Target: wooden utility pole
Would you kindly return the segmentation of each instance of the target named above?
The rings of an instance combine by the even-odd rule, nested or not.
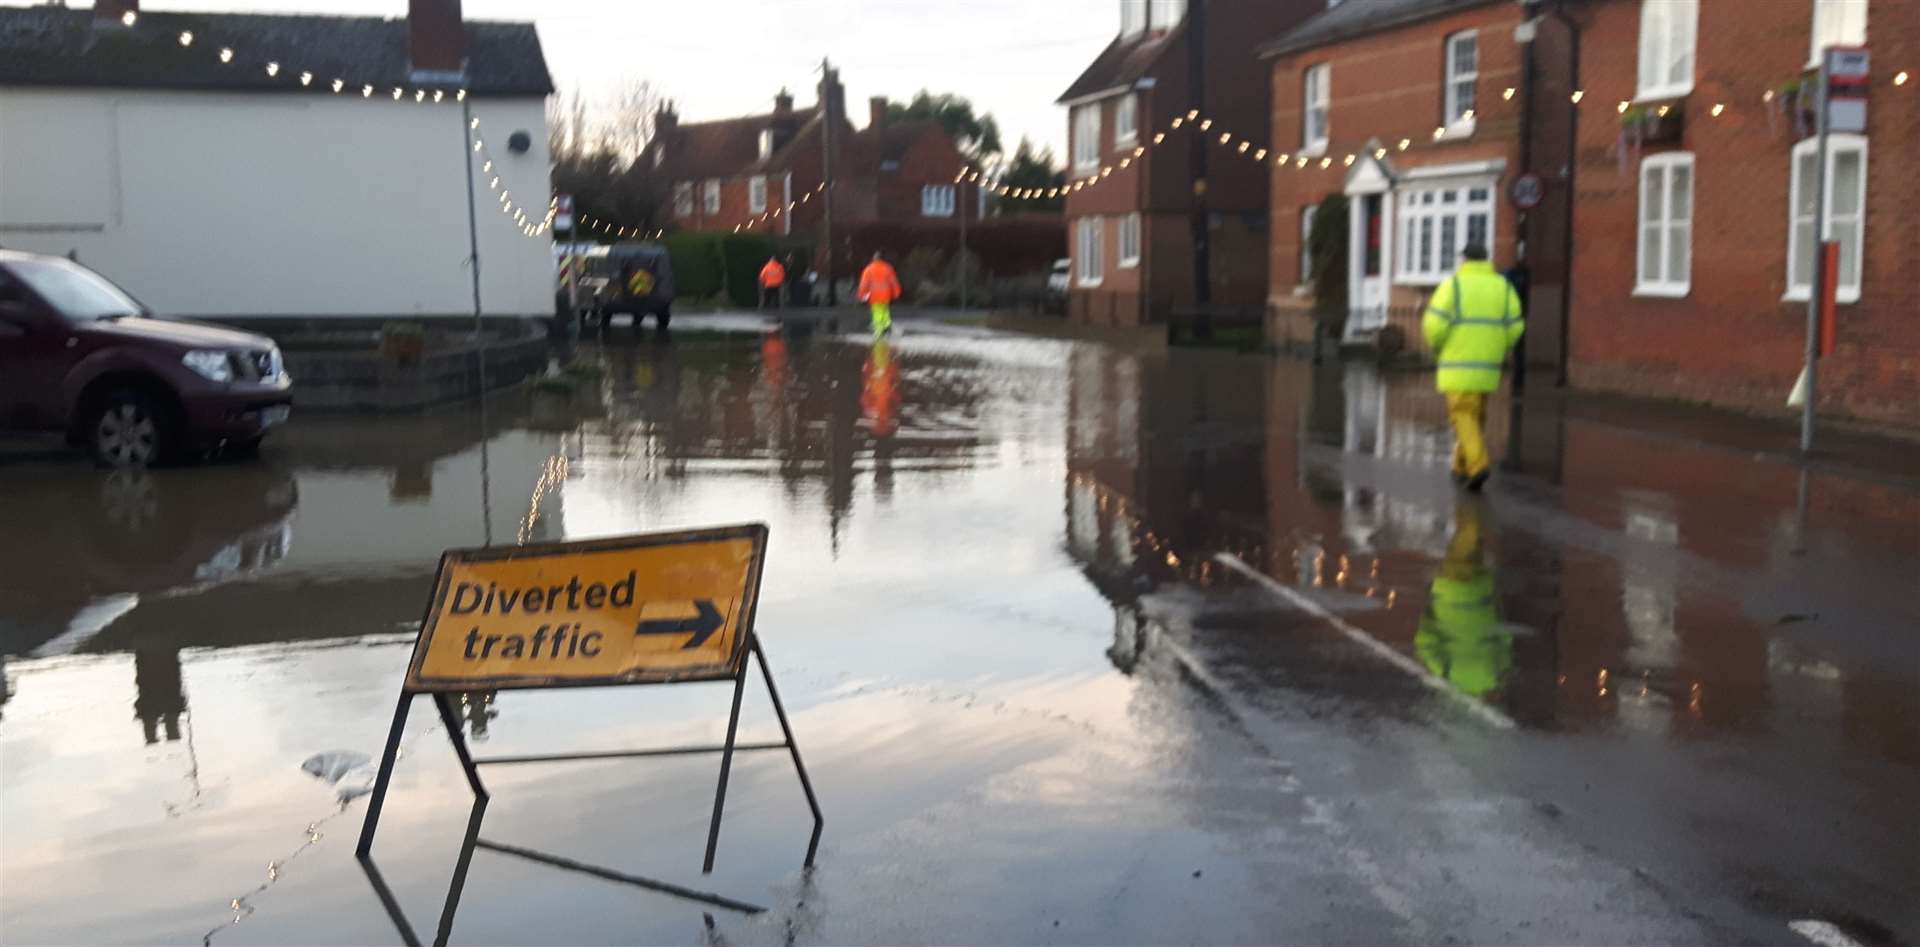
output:
[[[837,292],[834,273],[834,260],[836,249],[834,243],[834,117],[830,102],[837,79],[828,59],[823,57],[820,99],[823,127],[823,208],[825,255],[824,273],[827,289],[827,306],[837,306]]]

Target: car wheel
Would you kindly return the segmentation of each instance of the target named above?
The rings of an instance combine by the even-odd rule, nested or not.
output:
[[[117,391],[105,398],[88,428],[90,446],[97,462],[106,467],[120,469],[140,469],[159,463],[173,447],[170,418],[154,399],[138,391]]]

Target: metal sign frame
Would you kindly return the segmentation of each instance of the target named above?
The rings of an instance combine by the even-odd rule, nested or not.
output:
[[[481,766],[718,754],[722,755],[702,873],[712,873],[734,752],[788,751],[815,822],[802,866],[812,868],[825,821],[769,666],[753,626],[768,531],[764,523],[741,526],[568,543],[448,551],[443,556],[426,617],[398,700],[355,854],[364,863],[370,861],[372,847],[413,699],[417,696],[431,696],[476,801],[485,804],[491,797],[478,773]],[[448,580],[450,563],[653,547],[739,538],[754,539],[755,553],[730,670],[723,675],[665,676],[630,673],[616,678],[550,681],[520,678],[419,687],[415,678]],[[461,718],[454,705],[455,694],[477,690],[639,686],[691,683],[714,683],[731,680],[734,686],[725,740],[721,745],[684,746],[630,750],[485,757],[473,757],[465,738]],[[736,741],[749,655],[757,662],[782,732],[782,742],[741,744]]]

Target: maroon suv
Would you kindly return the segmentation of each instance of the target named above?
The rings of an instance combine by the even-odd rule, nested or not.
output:
[[[211,325],[158,318],[110,281],[67,259],[0,250],[0,429],[64,433],[71,443],[89,448],[100,464],[115,467],[139,467],[207,448],[252,451],[271,428],[287,419],[292,401],[291,384],[277,347],[269,338]]]

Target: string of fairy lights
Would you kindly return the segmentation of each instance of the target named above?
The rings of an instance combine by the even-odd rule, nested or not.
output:
[[[176,35],[177,46],[183,50],[214,48],[214,55],[221,64],[237,69],[258,68],[268,77],[287,81],[318,92],[370,102],[413,103],[423,105],[464,103],[468,90],[396,86],[355,81],[340,75],[324,75],[276,58],[261,59],[244,53],[230,45],[214,46],[190,30],[183,30]],[[474,116],[467,129],[473,153],[469,160],[481,160],[482,164],[477,176],[485,180],[496,197],[496,207],[502,215],[512,221],[523,237],[538,239],[550,231],[557,209],[553,197],[537,219],[529,214],[529,205],[515,201],[495,171],[496,161],[480,130],[480,120]],[[122,13],[121,24],[133,29],[139,21],[139,12],[130,10]]]
[[[1207,135],[1232,154],[1263,164],[1271,158],[1273,168],[1301,171],[1352,166],[1367,150],[1341,152],[1322,145],[1297,151],[1276,151],[1251,137],[1236,135],[1195,109],[1174,117],[1148,139],[1139,142],[1116,163],[1105,164],[1062,185],[1049,187],[1017,187],[999,182],[996,173],[1002,166],[996,163],[983,168],[963,167],[953,181],[979,183],[990,193],[1007,200],[1051,200],[1097,186],[1112,179],[1117,172],[1127,170],[1151,148],[1165,144],[1172,132],[1185,128],[1191,133]],[[1453,130],[1480,118],[1476,110],[1467,109],[1452,127],[1444,125],[1414,134],[1370,140],[1372,156],[1377,160],[1418,147],[1442,146],[1460,140]],[[1741,109],[1725,101],[1715,101],[1707,110],[1708,118],[1722,120]],[[1758,96],[1761,104],[1744,108],[1776,109],[1777,91],[1769,87]],[[1898,90],[1913,85],[1911,73],[1903,69],[1892,76],[1889,84]],[[1621,99],[1615,106],[1615,112],[1624,117],[1635,105],[1630,99]],[[1668,117],[1673,104],[1652,105],[1651,114],[1658,118]],[[1585,89],[1570,93],[1570,102],[1578,108],[1589,96]],[[1513,102],[1518,90],[1506,86],[1498,96],[1501,103]]]
[[[1235,134],[1196,109],[1170,119],[1165,126],[1139,142],[1118,160],[1060,185],[1042,188],[1007,185],[999,179],[1004,167],[999,161],[982,168],[963,165],[953,183],[978,183],[995,196],[1008,200],[1052,200],[1098,186],[1129,169],[1151,149],[1166,143],[1172,133],[1181,130],[1207,135],[1231,154],[1280,169],[1305,170],[1352,166],[1367,150],[1338,152],[1324,143],[1297,151],[1277,151],[1254,138]],[[275,59],[257,60],[244,57],[232,46],[219,46],[216,54],[222,65],[257,66],[270,78],[281,77],[340,96],[403,102],[410,98],[416,105],[465,102],[467,91],[357,83],[342,76],[325,77]],[[475,158],[483,161],[479,173],[497,199],[497,208],[526,238],[540,239],[550,232],[557,213],[557,198],[549,194],[549,203],[537,220],[504,186],[476,116],[468,128]],[[1375,160],[1423,146],[1439,146],[1458,140],[1447,125],[1414,134],[1369,140]],[[626,225],[582,214],[577,226],[614,237],[664,238],[665,229]],[[733,228],[736,233],[771,224],[792,213],[827,188],[823,182],[797,200],[791,200]],[[1707,109],[1708,118],[1719,120],[1751,108],[1776,109],[1777,91],[1771,87],[1759,94],[1759,106],[1738,106],[1718,100]],[[181,31],[176,39],[183,50],[206,45],[191,31]],[[1890,86],[1901,89],[1913,85],[1911,72],[1901,69],[1891,77]],[[1585,89],[1570,93],[1570,102],[1578,108],[1589,96]],[[124,12],[121,23],[133,28],[140,18],[136,10]],[[1498,97],[1501,103],[1513,102],[1518,90],[1506,86]],[[1623,98],[1614,107],[1623,118],[1635,104]],[[1667,117],[1671,103],[1652,106],[1654,117]],[[1455,126],[1478,119],[1477,111],[1465,111]]]

